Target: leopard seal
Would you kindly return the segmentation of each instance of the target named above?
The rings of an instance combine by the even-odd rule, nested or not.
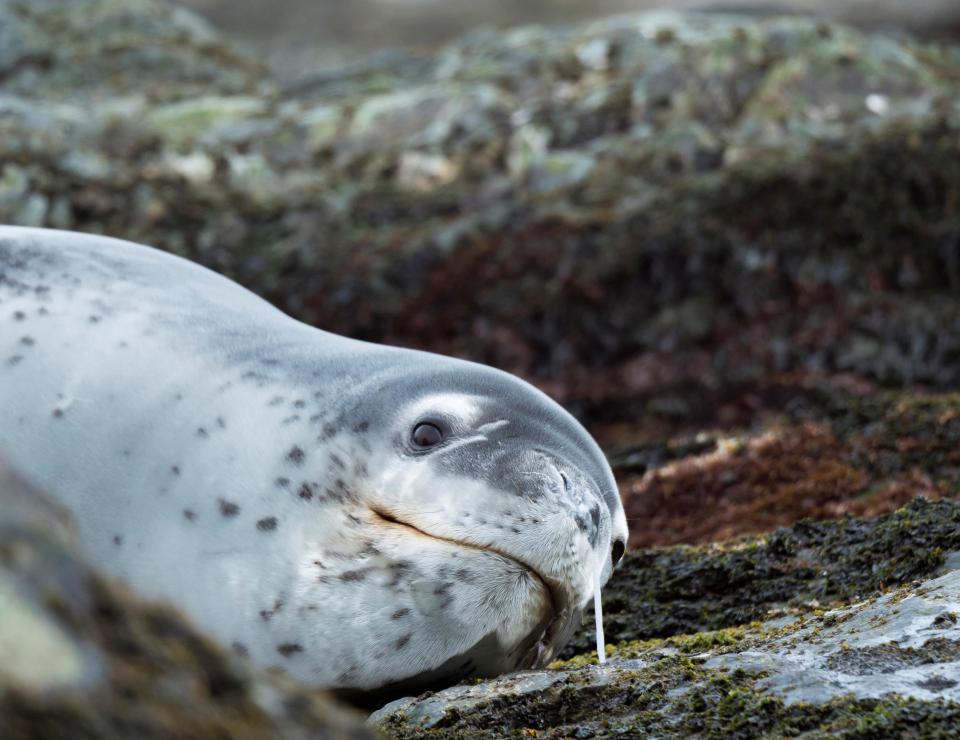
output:
[[[223,276],[169,253],[111,238],[42,229],[0,227],[0,453],[72,512],[82,544],[92,560],[142,594],[174,602],[211,635],[263,667],[278,668],[314,686],[357,691],[412,690],[546,664],[569,637],[598,584],[605,583],[623,552],[628,530],[613,475],[594,439],[563,408],[526,382],[494,368],[433,354],[353,340],[302,324]]]

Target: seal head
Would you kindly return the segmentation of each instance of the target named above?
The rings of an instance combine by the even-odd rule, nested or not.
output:
[[[373,380],[372,387],[350,411],[350,417],[369,419],[364,438],[373,452],[365,464],[367,475],[354,482],[358,522],[343,534],[342,547],[364,561],[362,582],[337,579],[333,599],[368,616],[378,615],[401,632],[376,659],[382,672],[391,666],[390,684],[414,677],[405,689],[472,676],[486,676],[547,664],[570,637],[598,582],[606,582],[626,542],[626,523],[613,477],[604,457],[588,434],[562,408],[521,380],[486,367],[409,352],[403,370],[389,381]],[[363,640],[343,643],[344,664],[363,664]],[[405,399],[400,403],[383,404],[383,397]]]

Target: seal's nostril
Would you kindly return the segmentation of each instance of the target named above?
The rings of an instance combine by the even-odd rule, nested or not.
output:
[[[625,544],[622,540],[618,539],[614,541],[612,548],[612,565],[615,567],[623,557],[625,550]]]

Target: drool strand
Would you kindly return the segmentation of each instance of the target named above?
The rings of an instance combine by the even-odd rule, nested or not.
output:
[[[600,577],[598,572],[595,582],[594,597],[594,615],[596,627],[596,646],[599,665],[605,664],[605,641],[604,637],[602,613]]]

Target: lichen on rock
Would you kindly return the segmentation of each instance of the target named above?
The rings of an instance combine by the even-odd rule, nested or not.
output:
[[[960,669],[960,629],[950,616],[960,604],[960,570],[863,603],[803,619],[785,626],[755,624],[734,632],[611,646],[605,666],[583,665],[581,661],[556,664],[551,671],[521,673],[473,686],[456,687],[425,697],[398,700],[375,713],[370,720],[393,737],[459,737],[481,732],[491,736],[564,736],[583,737],[634,736],[719,737],[822,736],[839,734],[861,737],[899,734],[948,736],[960,730],[960,689],[953,677]],[[892,658],[875,662],[863,657],[883,645]],[[895,622],[896,643],[890,641],[891,622]]]

